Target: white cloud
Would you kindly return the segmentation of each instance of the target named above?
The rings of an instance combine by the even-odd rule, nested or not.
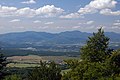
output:
[[[120,26],[120,22],[115,22],[117,23],[113,23],[114,26]]]
[[[90,25],[94,23],[95,22],[91,20],[89,21],[79,22],[78,25]]]
[[[54,24],[54,22],[46,22],[45,24],[49,25],[50,24]]]
[[[37,16],[44,17],[54,17],[58,15],[63,13],[65,11],[63,9],[56,7],[53,5],[48,5],[41,7],[37,9],[32,9],[28,7],[22,8],[19,9],[15,7],[1,6],[0,7],[0,17],[15,16],[31,17]]]
[[[120,29],[120,27],[118,26],[113,26],[110,28],[115,29]]]
[[[96,0],[92,1],[88,4],[90,5],[85,6],[88,7],[86,6],[97,9],[112,8],[115,7],[115,6],[117,2],[114,0]]]
[[[101,14],[108,15],[112,15],[116,16],[120,15],[120,11],[111,11],[111,9],[104,9],[100,11]]]
[[[21,20],[19,19],[14,19],[9,22],[19,22]]]
[[[120,15],[120,11],[111,12],[113,11],[111,9],[116,7],[117,1],[113,0],[93,0],[87,5],[85,5],[85,7],[80,8],[77,12],[68,14],[63,16],[60,16],[60,18],[79,18],[84,15],[87,14],[91,14],[95,13],[100,12],[100,14],[107,15],[105,14],[110,15]],[[106,10],[107,9],[109,10]]]
[[[86,24],[90,25],[94,23],[94,21],[90,21],[86,22]]]
[[[1,6],[0,4],[0,17],[13,16],[13,13],[14,15],[17,10],[17,8],[15,7]]]
[[[49,26],[46,26],[42,27],[37,27],[40,29],[45,29],[49,28]]]
[[[37,20],[33,21],[33,23],[41,23],[41,21],[40,20]]]
[[[53,5],[48,5],[44,6],[40,8],[37,9],[36,12],[37,15],[43,15],[44,17],[48,17],[55,16],[59,14],[63,13],[64,10],[60,8],[58,8]]]
[[[35,4],[37,2],[34,0],[30,0],[28,1],[24,1],[20,3],[29,4]]]
[[[76,13],[71,13],[67,15],[63,15],[59,17],[61,18],[80,18],[81,17],[80,14]]]
[[[79,26],[75,26],[73,27],[72,28],[76,29],[81,27]]]
[[[31,9],[28,7],[24,8],[22,8],[17,10],[15,14],[17,15],[15,16],[23,16],[30,17],[34,17],[36,14],[36,10],[32,9]]]
[[[97,10],[92,8],[86,7],[84,8],[80,8],[78,12],[80,15],[89,14],[96,13],[97,11]]]
[[[87,5],[83,8],[80,8],[78,12],[81,14],[95,13],[99,10],[109,8],[114,8],[116,6],[117,2],[114,0],[94,0],[92,1]]]

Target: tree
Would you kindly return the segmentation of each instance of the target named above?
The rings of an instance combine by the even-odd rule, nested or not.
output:
[[[6,57],[2,56],[4,55],[0,53],[0,80],[3,78],[4,74],[4,66],[5,68],[7,63],[6,62]],[[0,48],[0,50],[1,50],[1,49]]]
[[[62,79],[65,80],[110,80],[117,79],[115,80],[119,79],[120,73],[119,75],[118,71],[119,73],[118,69],[119,70],[118,68],[120,63],[119,56],[118,54],[114,55],[113,54],[113,50],[108,48],[109,40],[109,38],[105,36],[104,31],[100,28],[97,33],[93,33],[93,36],[88,38],[90,39],[88,40],[86,45],[82,47],[80,51],[81,51],[80,59],[81,59],[80,61],[76,61],[72,60],[68,62],[69,67],[70,65],[70,70],[65,74],[63,75]],[[114,72],[118,73],[119,76],[116,76],[114,79],[112,76],[113,72]],[[114,65],[113,67],[111,66]]]
[[[63,75],[62,80],[97,80],[101,78],[101,77],[106,78],[110,77],[111,73],[110,73],[109,69],[107,69],[106,63],[100,63],[96,62],[98,63],[94,62],[80,61],[82,62],[78,62],[80,63],[75,67],[73,68],[72,66],[70,69],[67,73]]]
[[[41,60],[40,65],[41,66],[34,68],[36,69],[31,70],[33,71],[29,73],[28,76],[28,80],[61,80],[61,73],[60,75],[61,70],[58,65],[57,65],[53,62],[48,63],[48,65],[46,62],[42,62]]]
[[[112,76],[119,76],[120,78],[120,50],[115,50],[112,54],[110,58],[108,59],[108,63],[107,63],[111,71]]]
[[[93,36],[88,38],[90,39],[88,40],[86,45],[82,47],[80,51],[82,52],[80,52],[81,54],[81,59],[84,60],[92,62],[104,62],[106,58],[109,54],[111,54],[110,50],[108,49],[109,39],[109,38],[104,35],[104,31],[102,29],[101,27],[100,30],[99,28],[97,33],[93,33]]]

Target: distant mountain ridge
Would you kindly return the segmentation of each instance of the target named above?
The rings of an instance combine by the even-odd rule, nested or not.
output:
[[[59,33],[55,33],[39,32],[31,31],[28,31],[24,32],[18,32],[14,33],[0,34],[0,41],[1,43],[16,44],[33,44],[31,43],[39,45],[40,44],[78,44],[86,42],[86,41],[88,38],[88,36],[92,36],[92,33],[83,32],[79,31],[68,31]],[[108,32],[104,33],[109,37],[111,42],[120,42],[120,33]]]

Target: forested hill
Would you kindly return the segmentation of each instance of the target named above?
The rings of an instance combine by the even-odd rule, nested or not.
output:
[[[26,32],[18,32],[14,33],[0,34],[0,40],[1,44],[5,44],[3,43],[10,44],[30,44],[34,43],[39,44],[78,44],[86,42],[87,38],[93,34],[91,33],[89,33],[77,31],[69,31],[58,33],[56,33],[52,34],[54,33],[40,32],[28,31]],[[108,32],[104,33],[109,37],[111,42],[120,42],[120,33]]]

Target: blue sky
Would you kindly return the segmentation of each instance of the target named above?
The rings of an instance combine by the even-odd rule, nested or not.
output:
[[[105,30],[106,31],[112,32],[116,32],[120,33],[120,0],[0,0],[0,34],[4,33],[13,32],[33,31],[40,31],[51,32],[53,33],[67,31],[78,30],[84,32],[96,32],[99,27],[103,27]]]

